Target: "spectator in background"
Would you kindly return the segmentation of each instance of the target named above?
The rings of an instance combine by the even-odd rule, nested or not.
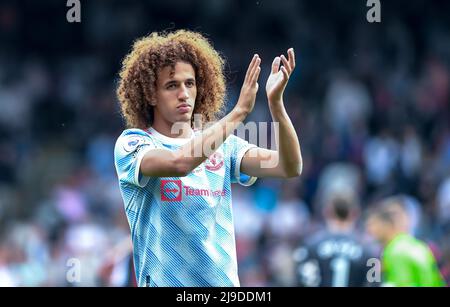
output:
[[[307,206],[304,201],[301,200],[298,195],[298,188],[301,182],[296,178],[284,182],[279,193],[277,205],[267,216],[270,230],[274,239],[289,239],[298,237],[300,235],[305,234],[309,227],[310,215]]]
[[[326,104],[324,112],[328,123],[334,132],[341,136],[349,134],[352,130],[356,128],[358,123],[366,122],[371,113],[371,108],[372,104],[371,99],[366,87],[362,83],[351,79],[346,73],[338,72],[332,80],[326,94],[325,103]]]
[[[438,215],[440,224],[443,226],[443,230],[448,234],[450,233],[450,177],[442,182],[438,189],[437,195]]]
[[[367,173],[366,175],[369,185],[370,183],[374,189],[385,186],[393,180],[392,176],[397,165],[399,157],[399,144],[393,137],[388,129],[383,128],[380,134],[369,138],[364,149],[364,159]]]
[[[392,197],[385,200],[371,211],[368,217],[367,224],[367,229],[369,233],[383,244],[384,248],[382,258],[383,284],[387,286],[417,286],[438,287],[446,285],[440,273],[435,259],[429,247],[423,242],[418,240],[408,233],[410,221],[404,205],[404,199],[400,197]]]

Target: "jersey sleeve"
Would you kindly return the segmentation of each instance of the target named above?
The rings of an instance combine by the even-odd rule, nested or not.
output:
[[[136,129],[129,129],[124,131],[115,143],[114,157],[116,170],[120,183],[124,183],[134,185],[141,187],[145,187],[147,184],[150,178],[143,176],[140,172],[140,165],[144,156],[149,150],[156,149],[157,147],[153,139],[146,133],[142,130]]]
[[[257,179],[257,178],[245,174],[241,172],[241,163],[244,156],[247,151],[252,148],[256,148],[257,146],[249,143],[246,141],[234,135],[230,135],[227,141],[230,147],[231,169],[231,183],[238,183],[245,186],[249,186],[253,184]]]

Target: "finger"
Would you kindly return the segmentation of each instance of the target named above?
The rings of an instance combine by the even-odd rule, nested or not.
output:
[[[252,79],[257,67],[260,65],[261,61],[262,60],[258,57],[260,56],[255,55],[254,61],[252,61],[250,68],[249,66],[247,81],[250,82],[251,82]]]
[[[261,70],[261,67],[258,66],[255,71],[254,75],[252,76],[251,83],[252,85],[257,83]]]
[[[250,83],[252,84],[257,81],[257,77],[255,77],[255,75],[259,75],[260,70],[261,70],[260,66],[261,60],[259,57],[256,61],[255,66],[250,77]]]
[[[272,69],[271,73],[273,74],[278,72],[279,71],[280,63],[280,59],[279,57],[275,57],[272,64]]]
[[[284,55],[281,55],[281,59],[283,63],[284,68],[285,67],[289,74],[290,74],[292,70],[288,61]]]
[[[295,53],[293,48],[290,48],[288,51],[288,57],[290,65],[292,70],[295,68],[296,64],[295,57]]]
[[[252,59],[247,70],[244,81],[245,82],[250,76],[255,63],[258,57],[258,56],[259,55],[255,54]]]
[[[281,70],[283,74],[283,81],[287,81],[289,78],[289,74],[287,70],[283,65],[281,68]]]
[[[248,76],[246,80],[246,84],[251,84],[256,70],[259,65],[260,59],[259,61],[257,57],[255,60],[255,61],[249,71],[249,72]]]

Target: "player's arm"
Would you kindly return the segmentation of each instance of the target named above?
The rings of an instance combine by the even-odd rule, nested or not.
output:
[[[253,148],[247,151],[242,160],[241,169],[245,174],[256,177],[276,177],[285,178],[299,176],[302,171],[302,157],[298,137],[284,106],[283,97],[284,90],[295,67],[295,55],[293,49],[288,49],[288,60],[284,55],[275,58],[272,64],[272,69],[266,85],[266,89],[270,111],[272,116],[273,122],[279,123],[279,130],[275,138],[277,150],[270,150],[262,148]],[[283,66],[280,65],[282,60]]]
[[[260,57],[255,54],[248,68],[240,94],[238,101],[235,107],[229,114],[213,125],[205,130],[179,149],[175,151],[160,149],[151,150],[146,153],[141,161],[140,168],[142,175],[150,177],[182,177],[187,175],[211,155],[214,151],[218,149],[226,139],[246,117],[253,109],[258,88],[258,79],[260,72]]]

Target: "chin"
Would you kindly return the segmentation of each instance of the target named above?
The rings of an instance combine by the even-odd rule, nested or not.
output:
[[[192,121],[191,120],[191,115],[187,114],[182,114],[184,115],[181,115],[175,118],[174,123],[179,122],[183,123],[188,122]]]
[[[192,115],[190,114],[185,114],[187,115],[183,115],[181,121],[187,121],[185,122],[191,121]]]

